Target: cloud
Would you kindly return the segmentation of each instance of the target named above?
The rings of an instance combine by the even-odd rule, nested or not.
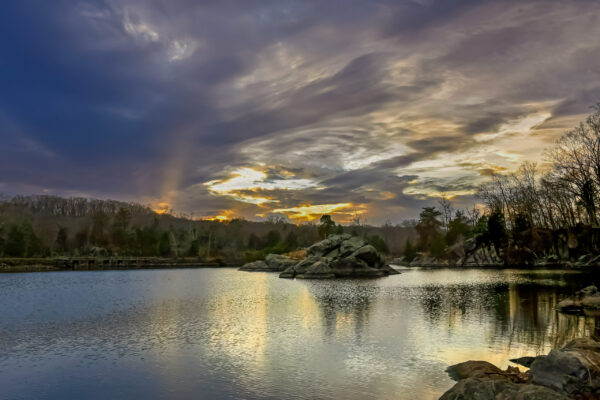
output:
[[[125,14],[125,18],[123,22],[123,26],[126,32],[133,36],[135,38],[143,41],[154,42],[158,42],[160,38],[159,34],[149,26],[145,23],[139,20],[133,21],[126,9]]]
[[[372,223],[413,217],[440,192],[455,193],[457,204],[471,203],[473,189],[496,171],[513,171],[522,160],[541,160],[541,150],[589,112],[589,106],[600,100],[599,10],[594,2],[538,0],[523,2],[504,0],[336,2],[262,0],[232,4],[220,2],[109,0],[77,3],[60,1],[32,6],[26,1],[0,5],[0,71],[3,78],[0,105],[4,118],[0,123],[0,180],[8,193],[51,190],[55,194],[78,193],[168,205],[175,210],[213,218],[218,215],[261,218],[278,209],[292,216],[331,205],[347,204],[360,208]],[[333,214],[346,221],[350,208],[331,209]]]

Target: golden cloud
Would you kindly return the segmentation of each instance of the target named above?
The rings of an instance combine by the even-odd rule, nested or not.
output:
[[[318,186],[316,182],[310,179],[269,179],[269,175],[258,167],[242,167],[231,172],[229,178],[225,179],[208,181],[202,185],[206,186],[211,194],[219,196],[225,196],[238,201],[259,205],[266,203],[279,201],[272,197],[255,195],[247,192],[258,191],[291,190],[299,190]],[[283,175],[290,176],[289,172]]]
[[[349,222],[351,216],[357,214],[361,214],[365,212],[364,207],[361,205],[357,206],[352,203],[339,203],[335,204],[305,205],[294,207],[271,210],[275,213],[283,213],[293,220],[306,221],[312,221],[319,218],[324,214],[330,214],[345,217],[341,222]]]

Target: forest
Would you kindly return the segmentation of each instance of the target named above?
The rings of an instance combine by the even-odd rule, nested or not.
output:
[[[525,162],[515,172],[506,174],[493,174],[490,180],[479,188],[476,196],[484,206],[484,210],[476,207],[470,210],[454,210],[450,201],[446,197],[439,198],[437,206],[424,208],[415,227],[418,233],[418,239],[415,243],[407,242],[404,253],[406,260],[413,260],[420,251],[438,258],[451,257],[452,247],[458,242],[470,239],[471,247],[488,248],[504,263],[527,264],[543,257],[556,260],[575,260],[582,257],[588,257],[600,254],[600,233],[598,229],[600,190],[600,104],[593,107],[593,112],[575,128],[564,133],[551,148],[544,151],[544,163]]]
[[[149,207],[134,203],[80,198],[64,198],[45,195],[5,197],[0,200],[0,256],[7,258],[75,256],[132,256],[155,257],[191,257],[203,260],[237,264],[264,258],[269,253],[284,253],[308,246],[330,234],[344,232],[364,237],[381,252],[387,254],[400,254],[406,241],[415,237],[415,230],[409,226],[394,226],[388,223],[378,227],[357,223],[346,226],[339,225],[328,215],[313,223],[293,224],[280,218],[259,222],[236,219],[224,221],[198,220],[170,214],[158,214]]]

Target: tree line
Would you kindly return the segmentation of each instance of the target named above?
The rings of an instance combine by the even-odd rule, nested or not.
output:
[[[526,160],[515,172],[504,174],[493,174],[490,181],[479,187],[476,197],[486,206],[482,213],[476,208],[468,211],[453,210],[449,199],[441,198],[437,207],[424,207],[416,227],[419,239],[414,243],[407,241],[404,254],[407,259],[414,259],[418,252],[426,252],[436,257],[443,257],[448,247],[453,245],[457,240],[473,238],[479,244],[494,250],[498,256],[504,258],[518,250],[530,257],[541,257],[536,252],[561,258],[558,242],[562,241],[569,250],[567,257],[597,252],[600,238],[597,231],[600,211],[598,204],[600,197],[600,104],[593,107],[593,112],[575,128],[564,133],[553,146],[544,152],[544,163],[540,165]]]
[[[355,224],[346,227],[338,224],[327,214],[318,221],[299,225],[292,224],[280,218],[259,222],[236,219],[224,221],[193,220],[189,218],[167,214],[158,215],[148,208],[134,203],[122,203],[110,201],[105,205],[101,200],[63,199],[53,196],[20,196],[0,199],[0,257],[98,256],[183,257],[193,257],[205,260],[221,260],[225,263],[251,261],[264,258],[269,253],[285,253],[306,247],[332,234],[347,232],[364,238],[385,254],[394,251],[397,255],[402,249],[394,246],[413,234],[411,228],[387,224],[382,227]]]

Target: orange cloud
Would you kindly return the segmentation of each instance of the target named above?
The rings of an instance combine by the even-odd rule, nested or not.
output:
[[[247,193],[249,192],[261,190],[265,191],[280,190],[298,190],[316,186],[316,182],[308,179],[274,179],[268,180],[269,175],[262,170],[255,168],[245,167],[239,168],[230,173],[230,177],[226,179],[208,181],[204,183],[211,194],[218,196],[224,196],[239,201],[259,205],[266,203],[279,201],[271,197],[265,196],[258,196]]]
[[[365,212],[362,206],[357,210],[355,205],[351,203],[340,203],[336,204],[304,205],[295,207],[271,210],[275,213],[282,213],[286,215],[291,219],[301,221],[312,221],[318,219],[324,214],[329,214],[341,216],[348,218],[348,220],[338,221],[341,222],[349,222],[350,218],[349,217],[355,214],[361,214]]]
[[[170,204],[166,202],[159,202],[161,203],[157,203],[155,207],[153,207],[153,211],[157,213],[158,214],[167,214],[171,212]]]

